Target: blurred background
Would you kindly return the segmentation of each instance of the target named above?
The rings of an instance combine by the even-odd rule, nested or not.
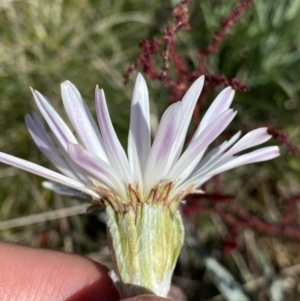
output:
[[[186,241],[174,274],[174,300],[239,300],[300,300],[300,236],[299,213],[300,187],[299,126],[300,112],[299,100],[300,80],[300,0],[268,0],[240,1],[195,0],[182,6],[176,1],[115,0],[111,1],[81,0],[30,0],[24,1],[0,0],[0,150],[51,168],[31,140],[24,123],[24,115],[36,109],[28,86],[35,88],[52,101],[61,116],[66,117],[60,98],[60,83],[67,79],[77,86],[90,108],[94,113],[94,89],[97,83],[105,91],[112,120],[120,139],[125,147],[128,133],[130,101],[134,81],[138,70],[146,76],[150,94],[152,121],[154,130],[164,109],[184,92],[193,79],[202,72],[207,75],[207,85],[196,109],[191,128],[191,133],[208,106],[219,91],[227,84],[235,85],[237,91],[233,105],[238,111],[237,117],[220,139],[219,143],[240,129],[244,132],[266,125],[275,138],[268,143],[280,145],[282,156],[274,161],[239,168],[216,177],[204,186],[206,194],[201,197],[191,196],[182,207],[186,228]],[[109,252],[106,245],[104,217],[102,210],[85,215],[86,201],[57,195],[42,188],[41,178],[2,164],[0,174],[0,240],[82,254],[110,266]],[[166,28],[174,28],[177,21],[189,17],[190,28],[177,26],[173,48],[184,63],[180,65],[174,55],[169,57],[167,68],[164,59]],[[138,60],[141,40],[160,39],[157,51],[152,51],[154,68],[160,73],[156,75]],[[138,66],[126,71],[135,61]],[[124,74],[129,83],[124,85]]]

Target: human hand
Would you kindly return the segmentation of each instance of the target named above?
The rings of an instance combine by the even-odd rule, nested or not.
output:
[[[120,300],[123,301],[170,301],[172,300],[168,299],[162,297],[151,295],[140,295],[142,296],[131,297],[131,298]]]
[[[54,251],[26,247],[0,242],[0,300],[5,301],[105,301],[118,301],[119,297],[108,274],[108,270],[103,266],[81,256]]]
[[[120,299],[118,294],[108,274],[108,269],[102,265],[80,256],[56,251],[33,248],[12,244],[0,242],[0,300],[3,301],[94,301],[116,301]],[[169,301],[171,300],[151,295],[145,295],[121,300],[124,301]]]

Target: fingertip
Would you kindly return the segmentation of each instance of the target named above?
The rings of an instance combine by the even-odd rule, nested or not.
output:
[[[0,243],[0,264],[1,268],[0,275],[1,294],[5,297],[0,300],[6,301],[29,300],[51,300],[78,301],[82,300],[97,301],[106,300],[115,301],[119,300],[118,294],[108,274],[108,268],[93,261],[77,255],[54,251],[37,249],[5,243]]]

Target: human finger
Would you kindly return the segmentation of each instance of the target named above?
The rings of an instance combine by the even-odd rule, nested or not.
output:
[[[81,256],[54,251],[33,248],[0,242],[0,300],[5,301],[33,300],[36,301],[80,301],[84,300],[93,301],[115,301],[119,300],[118,295],[108,274],[108,270],[103,266]]]

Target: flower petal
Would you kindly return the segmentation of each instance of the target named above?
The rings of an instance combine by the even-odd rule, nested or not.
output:
[[[69,178],[65,176],[36,164],[16,157],[0,152],[0,162],[22,169],[40,176],[50,180],[75,189],[87,194],[95,198],[99,198],[99,194],[85,186],[85,185],[75,180]]]
[[[38,91],[32,90],[33,95],[36,103],[41,113],[48,124],[52,132],[55,136],[57,140],[65,152],[67,152],[68,146],[68,142],[74,143],[78,143],[77,140],[69,128],[66,124],[54,109],[48,100],[41,94]]]
[[[227,87],[221,91],[211,105],[205,114],[198,127],[191,141],[191,142],[197,138],[204,129],[208,126],[221,114],[229,108],[232,102],[235,92],[231,87]]]
[[[267,129],[266,127],[262,128],[259,128],[251,131],[241,138],[227,153],[229,155],[233,155],[252,147],[259,145],[269,140],[272,136],[268,134]]]
[[[132,174],[127,157],[123,148],[116,134],[111,121],[108,110],[105,97],[104,92],[97,87],[96,86],[95,97],[96,105],[96,109],[98,120],[103,138],[105,145],[108,157],[109,157],[110,163],[121,176],[123,180],[127,184],[131,182],[133,178]]]
[[[100,158],[84,149],[80,145],[74,144],[69,143],[69,152],[71,159],[83,169],[92,174],[101,182],[103,182],[106,186],[114,191],[119,195],[123,196],[125,201],[125,195],[126,195],[124,187],[120,181],[117,172],[108,164]]]
[[[89,186],[89,181],[86,177],[85,173],[83,172],[82,168],[77,165],[70,159],[69,155],[66,150],[63,149],[63,148],[57,139],[58,138],[54,136],[56,139],[58,143],[59,150],[58,151],[60,152],[62,156],[60,156],[65,162],[69,171],[73,173],[73,176],[70,175],[65,173],[67,176],[77,180],[80,182],[84,183]],[[55,148],[52,143],[50,138],[47,133],[42,122],[37,114],[33,113],[33,121],[35,122],[36,126],[36,127],[40,133],[40,137],[41,139],[45,139],[45,142],[53,146],[54,150]],[[57,155],[59,156],[58,152]],[[48,159],[52,162],[49,158]]]
[[[227,162],[222,163],[224,164],[219,164],[219,166],[213,169],[205,175],[211,177],[215,175],[231,169],[235,168],[239,166],[248,164],[253,163],[261,162],[273,159],[279,156],[280,154],[278,146],[271,146],[255,150],[251,152],[240,156],[234,157],[233,156],[231,160],[226,159]]]
[[[222,155],[222,153],[233,145],[239,138],[241,134],[241,130],[235,134],[235,135],[231,137],[229,141],[224,142],[219,146],[213,149],[208,153],[206,154],[202,160],[198,163],[193,172],[189,177],[194,176],[199,170],[202,174],[203,169],[206,168],[210,168],[210,166],[215,164],[219,159]]]
[[[194,172],[193,176],[197,176],[199,173],[204,174],[210,170],[219,166],[223,162],[227,162],[227,159],[238,153],[247,149],[261,144],[269,140],[271,137],[267,132],[267,128],[260,128],[252,131],[248,133],[244,136],[232,147],[223,154],[220,154],[230,146],[228,143],[224,145],[223,150],[217,153],[211,158],[207,162],[206,155],[197,167]],[[230,139],[231,144],[236,139],[236,135]]]
[[[31,117],[34,123],[39,131],[40,135],[46,140],[48,144],[52,145],[54,148],[52,141],[52,140],[48,134],[45,128],[44,124],[42,120],[39,116],[39,115],[34,112],[33,111],[32,116],[30,116],[28,113],[27,115]],[[25,117],[26,119],[26,116]]]
[[[76,132],[80,138],[80,140],[84,146],[88,151],[93,153],[108,163],[108,158],[105,150],[102,138],[95,122],[85,102],[76,87],[69,81],[66,81],[61,84],[61,92],[63,103],[69,118]]]
[[[233,156],[224,158],[220,161],[219,161],[217,165],[211,166],[210,169],[202,170],[189,179],[184,185],[189,185],[193,184],[197,187],[199,187],[208,180],[214,176],[228,170],[235,168],[239,166],[245,165],[253,163],[261,162],[273,159],[280,155],[278,146],[271,146],[269,147],[265,147],[251,152],[240,156],[235,157]]]
[[[30,115],[27,114],[25,117],[25,121],[29,132],[32,138],[37,146],[40,150],[58,170],[64,174],[68,177],[78,180],[78,178],[71,169],[65,161],[57,152],[45,130],[41,121],[37,125]],[[36,116],[34,120],[38,120]]]
[[[81,199],[85,198],[86,196],[80,192],[71,188],[58,184],[46,181],[44,181],[43,183],[42,181],[42,186],[47,189],[51,190],[56,193],[62,195],[63,195],[80,198]]]
[[[228,125],[232,120],[237,112],[230,109],[224,112],[217,117],[214,122],[208,125],[199,135],[194,141],[192,141],[186,150],[172,169],[169,176],[174,179],[179,179],[180,177],[180,182],[184,181],[190,174],[194,169],[202,157],[204,152],[211,142],[215,140]]]
[[[172,152],[170,154],[170,165],[173,165],[178,159],[182,151],[186,137],[187,132],[194,110],[196,104],[203,87],[204,83],[204,76],[202,76],[196,80],[188,90],[184,96],[181,102],[182,111],[181,122],[180,128],[179,128],[176,140],[174,141],[173,146]]]
[[[158,183],[160,179],[165,176],[166,171],[170,169],[171,165],[171,159],[170,155],[173,150],[174,145],[174,141],[176,140],[181,122],[181,102],[177,102],[168,107],[168,109],[164,113],[161,119],[158,130],[153,143],[149,156],[145,170],[144,178],[146,187],[147,193]]]
[[[149,101],[148,91],[146,83],[142,75],[139,73],[136,80],[133,93],[131,105],[130,124],[129,134],[128,139],[128,157],[132,172],[136,176],[141,184],[142,179],[142,175],[146,165],[151,146],[150,120]]]

